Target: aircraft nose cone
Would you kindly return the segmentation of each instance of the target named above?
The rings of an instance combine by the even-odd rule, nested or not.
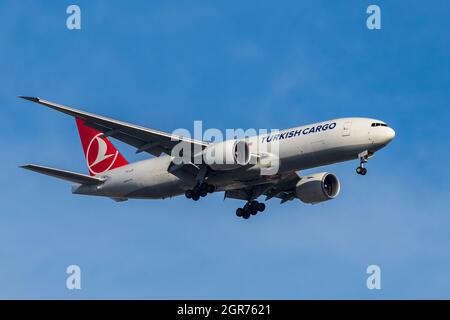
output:
[[[387,127],[385,131],[386,131],[384,135],[385,136],[385,140],[386,142],[384,143],[388,143],[393,140],[395,136],[395,132],[392,128],[388,127]]]

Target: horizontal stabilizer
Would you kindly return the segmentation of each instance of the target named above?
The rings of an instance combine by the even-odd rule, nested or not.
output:
[[[36,172],[54,177],[72,182],[77,183],[88,185],[93,185],[102,183],[105,180],[103,179],[69,171],[62,170],[38,165],[31,164],[27,164],[20,167],[22,168]]]

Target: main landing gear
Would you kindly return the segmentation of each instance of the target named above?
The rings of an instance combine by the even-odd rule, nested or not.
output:
[[[249,219],[251,215],[255,215],[259,212],[263,212],[264,211],[266,207],[264,203],[261,203],[255,200],[246,203],[243,208],[238,208],[236,211],[236,215],[245,219]]]
[[[191,199],[195,201],[199,201],[200,197],[204,197],[209,193],[213,193],[215,190],[215,186],[207,183],[208,182],[202,182],[194,187],[191,191],[191,189],[186,191],[185,194],[186,198]]]
[[[364,151],[358,155],[358,157],[360,161],[360,166],[356,168],[356,170],[357,174],[365,176],[367,172],[367,170],[364,166],[364,164],[368,162],[369,154],[369,152],[368,151]]]

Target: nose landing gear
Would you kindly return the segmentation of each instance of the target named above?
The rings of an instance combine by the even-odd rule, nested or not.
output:
[[[190,189],[185,192],[185,194],[186,198],[191,199],[195,201],[199,201],[200,197],[204,197],[209,193],[213,193],[216,189],[214,185],[209,184],[206,182],[202,182],[194,187],[192,190]]]
[[[259,202],[255,200],[246,203],[243,208],[238,208],[236,211],[236,216],[241,217],[245,219],[249,219],[251,215],[255,215],[259,213],[264,211],[266,207],[264,203]]]
[[[364,166],[364,164],[368,162],[369,157],[369,153],[368,151],[364,151],[358,155],[358,157],[360,161],[360,166],[356,168],[356,170],[357,174],[362,175],[364,175],[363,176],[367,174],[367,170]]]

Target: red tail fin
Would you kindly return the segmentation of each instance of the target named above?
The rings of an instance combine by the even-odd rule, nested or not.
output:
[[[84,124],[84,120],[75,117],[77,125],[86,160],[90,175],[92,176],[129,164],[126,160],[106,137],[102,137],[102,133]]]

